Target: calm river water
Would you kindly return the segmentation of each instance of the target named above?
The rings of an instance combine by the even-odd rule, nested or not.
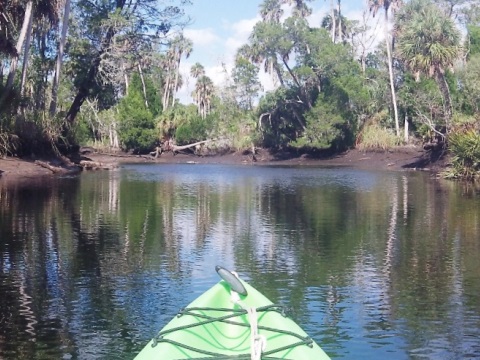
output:
[[[333,359],[480,359],[480,190],[472,187],[433,179],[426,173],[376,172],[337,168],[203,165],[127,165],[115,171],[86,173],[80,176],[13,186],[0,183],[0,359],[131,359],[177,311],[218,281],[214,266],[218,264],[234,270],[273,301],[288,306],[292,317],[317,341]]]

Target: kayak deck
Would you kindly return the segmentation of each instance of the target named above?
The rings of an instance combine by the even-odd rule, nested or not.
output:
[[[151,340],[137,356],[135,360],[158,359],[166,360],[181,359],[309,359],[321,360],[329,358],[315,342],[292,320],[286,316],[282,307],[274,304],[263,295],[248,284],[240,280],[246,291],[247,295],[240,295],[230,290],[230,284],[222,280],[191,303],[188,307],[184,309],[161,330],[155,338]],[[251,356],[252,352],[256,352],[260,357]]]

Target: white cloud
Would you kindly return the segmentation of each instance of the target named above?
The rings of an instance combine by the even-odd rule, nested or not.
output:
[[[220,37],[216,34],[214,29],[210,28],[206,28],[204,29],[188,29],[184,30],[184,35],[188,38],[193,41],[195,47],[204,46],[208,46],[216,43],[220,41]]]
[[[236,52],[239,48],[248,42],[248,39],[255,25],[260,19],[259,17],[248,19],[244,19],[227,26],[228,29],[232,31],[231,35],[226,39],[225,44],[225,50],[227,55],[227,59],[233,59]]]
[[[190,68],[195,62],[199,62],[205,67],[206,75],[210,77],[216,86],[221,86],[225,84],[225,78],[224,67],[229,71],[233,68],[235,53],[241,46],[248,43],[248,39],[256,23],[261,20],[258,14],[253,17],[246,17],[237,21],[229,21],[223,17],[215,20],[211,19],[212,23],[217,22],[218,26],[195,29],[185,29],[184,34],[193,41],[193,52],[189,60],[182,60],[181,71],[184,81],[184,85],[177,95],[183,103],[190,103],[192,100],[190,95],[195,86],[195,79],[189,77]],[[317,3],[312,14],[308,19],[310,26],[319,27],[323,18],[330,12],[330,5],[324,1]],[[352,20],[357,20],[362,24],[363,13],[358,0],[349,0],[342,8],[343,15]],[[383,37],[383,25],[375,26],[379,17],[373,19],[367,10],[368,20],[374,40],[369,42],[369,49],[373,48]],[[258,76],[266,91],[275,89],[270,74],[265,74],[262,68]],[[291,8],[284,6],[284,17],[290,15]],[[365,5],[364,9],[369,9]]]

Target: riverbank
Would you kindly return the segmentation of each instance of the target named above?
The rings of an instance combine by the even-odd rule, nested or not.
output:
[[[315,166],[345,166],[362,169],[402,171],[409,170],[423,170],[435,173],[443,170],[448,165],[448,157],[425,150],[420,147],[400,147],[393,151],[363,151],[356,149],[332,156],[313,156],[303,155],[299,156],[289,153],[272,153],[268,150],[260,149],[253,159],[252,153],[229,153],[224,155],[208,156],[198,156],[191,154],[179,154],[165,153],[157,158],[148,155],[140,156],[117,153],[110,154],[86,151],[76,162],[80,160],[88,161],[92,164],[97,164],[100,169],[114,168],[124,163],[191,163],[263,165],[292,165]],[[54,168],[61,166],[58,162],[41,159],[22,159],[14,157],[8,157],[0,160],[0,179],[34,179],[45,176],[56,175]]]

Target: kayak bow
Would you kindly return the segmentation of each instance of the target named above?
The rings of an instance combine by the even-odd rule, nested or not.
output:
[[[329,360],[328,356],[293,320],[286,316],[284,308],[274,304],[254,288],[223,267],[217,266],[216,270],[222,280],[200,296],[184,309],[161,330],[143,349],[134,360],[160,359],[164,360],[199,359],[237,359],[260,360],[280,359],[311,360]]]

